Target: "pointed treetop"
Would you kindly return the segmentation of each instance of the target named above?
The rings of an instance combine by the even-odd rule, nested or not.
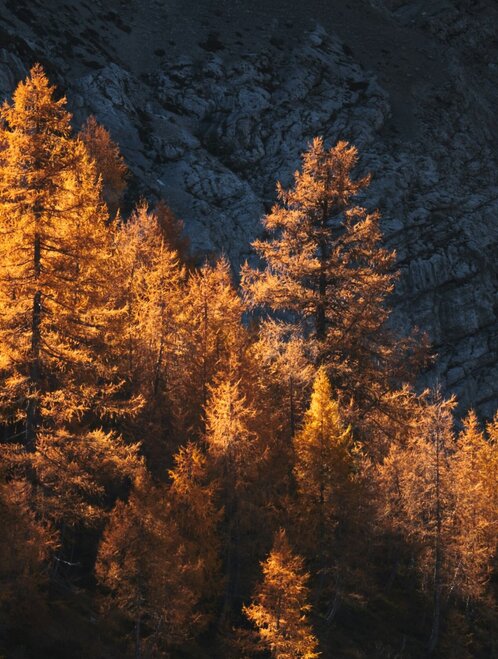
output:
[[[262,564],[263,579],[255,591],[252,604],[243,608],[245,614],[258,630],[260,649],[270,651],[274,659],[316,659],[321,654],[317,651],[318,643],[313,633],[308,617],[311,608],[308,602],[310,592],[307,583],[309,576],[305,571],[302,557],[292,552],[284,529],[280,529],[276,534],[271,552]]]
[[[67,101],[65,97],[55,100],[56,87],[50,84],[49,80],[41,64],[35,64],[31,69],[28,77],[17,86],[12,98],[12,104],[5,103],[1,112],[3,118],[11,128],[25,133],[32,132],[57,132],[60,136],[69,137],[71,130],[71,115],[66,108]]]
[[[305,421],[304,428],[310,430],[315,427],[319,427],[321,430],[326,432],[335,429],[337,437],[338,443],[348,443],[351,432],[351,426],[343,427],[342,416],[339,407],[338,401],[333,397],[331,384],[325,368],[321,366],[317,372],[313,385],[313,389],[309,408],[305,415]],[[339,428],[342,431],[337,435]]]

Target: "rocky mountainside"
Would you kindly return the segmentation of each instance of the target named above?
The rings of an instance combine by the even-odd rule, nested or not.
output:
[[[33,62],[40,61],[68,96],[77,126],[92,112],[105,125],[121,148],[134,174],[134,196],[163,197],[184,220],[195,250],[228,253],[235,268],[250,255],[250,243],[260,230],[260,217],[273,202],[276,179],[289,184],[301,152],[314,135],[322,135],[331,143],[344,138],[359,146],[362,169],[375,173],[365,204],[381,209],[386,240],[396,249],[402,276],[395,295],[395,321],[405,328],[415,324],[430,334],[438,360],[424,378],[458,394],[463,406],[475,405],[483,415],[491,415],[498,406],[498,189],[496,149],[498,145],[498,8],[492,0],[309,0],[305,3],[283,0],[15,0],[2,0],[0,7],[0,95],[6,98]]]

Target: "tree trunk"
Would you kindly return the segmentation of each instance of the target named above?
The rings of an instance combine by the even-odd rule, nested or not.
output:
[[[440,469],[440,463],[441,441],[439,431],[436,432],[436,453],[435,478],[436,516],[435,552],[434,571],[433,615],[432,628],[429,643],[429,653],[432,654],[435,650],[437,646],[439,638],[441,603],[441,534],[442,525],[441,514]]]
[[[224,469],[228,495],[226,511],[228,527],[226,541],[226,564],[225,568],[226,580],[223,607],[221,617],[221,627],[228,627],[230,623],[234,598],[237,587],[238,576],[240,560],[239,551],[240,534],[238,522],[238,502],[236,492],[236,482],[235,467],[231,458],[225,460]]]
[[[29,377],[30,381],[29,386],[26,421],[26,437],[25,446],[27,451],[32,452],[36,451],[36,437],[40,421],[39,416],[39,394],[41,375],[40,354],[41,332],[42,300],[42,295],[41,290],[36,290],[33,297],[31,335],[31,354],[29,372]],[[41,239],[39,233],[35,232],[33,260],[35,282],[38,284],[41,272]]]
[[[325,243],[322,240],[319,247],[320,269],[318,285],[318,300],[316,314],[316,338],[320,341],[324,341],[326,337],[326,305],[327,307],[326,294],[327,283],[326,278],[326,256],[327,252]]]

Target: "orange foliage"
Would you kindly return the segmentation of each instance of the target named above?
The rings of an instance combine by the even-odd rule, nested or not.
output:
[[[394,271],[395,253],[382,246],[378,212],[370,213],[364,208],[354,204],[354,198],[369,184],[370,176],[354,180],[351,176],[358,160],[357,149],[343,141],[326,151],[322,138],[315,138],[303,156],[302,169],[295,172],[293,188],[286,190],[278,183],[278,201],[269,214],[263,218],[263,225],[271,238],[254,241],[253,247],[265,263],[264,271],[245,266],[242,270],[242,283],[252,307],[262,306],[283,317],[290,333],[305,338],[305,353],[312,364],[325,366],[335,390],[354,400],[361,418],[385,407],[391,412],[390,395],[394,383],[402,377],[413,377],[407,368],[414,343],[391,334],[385,325],[390,313],[385,301],[393,290],[397,275]]]
[[[110,217],[114,218],[118,212],[126,189],[126,181],[128,173],[128,169],[116,143],[113,142],[109,133],[102,125],[98,124],[94,116],[90,116],[78,135],[85,145],[91,158],[95,163],[97,173],[101,176],[103,188],[102,193],[108,208]]]
[[[309,592],[306,583],[309,576],[304,571],[304,564],[302,558],[292,553],[285,532],[281,530],[276,534],[272,550],[266,560],[262,563],[263,581],[255,590],[253,601],[249,606],[244,607],[244,613],[258,629],[261,649],[269,651],[274,659],[314,659],[319,656],[317,649],[318,643],[312,632],[308,619],[308,615],[311,608],[308,602]]]

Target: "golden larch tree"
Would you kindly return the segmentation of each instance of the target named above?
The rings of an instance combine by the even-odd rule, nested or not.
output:
[[[204,622],[204,615],[196,608],[200,597],[197,587],[202,564],[195,555],[192,559],[171,512],[164,486],[155,486],[146,473],[136,477],[134,486],[127,503],[119,501],[112,513],[99,548],[96,564],[96,573],[98,580],[107,591],[103,609],[117,609],[134,624],[133,644],[136,658],[143,656],[167,656],[171,648],[185,643]]]
[[[25,634],[25,625],[32,625],[42,610],[49,579],[49,557],[56,547],[56,535],[50,527],[36,518],[31,508],[32,486],[26,480],[13,480],[5,481],[3,473],[0,485],[0,523],[2,530],[0,538],[0,612],[2,619],[2,635],[12,633],[13,629]]]
[[[222,511],[218,508],[216,500],[218,483],[210,479],[207,458],[199,446],[191,442],[178,450],[174,457],[174,467],[169,471],[170,483],[167,497],[175,521],[188,550],[190,559],[201,566],[197,573],[198,578],[197,591],[211,607],[221,588],[220,557],[221,550],[218,529],[222,516]]]
[[[378,212],[370,213],[354,200],[369,184],[370,176],[355,179],[353,173],[358,161],[357,149],[343,141],[326,150],[322,138],[315,138],[302,158],[302,169],[294,173],[294,185],[288,190],[277,184],[278,201],[263,219],[263,227],[270,237],[254,241],[253,246],[265,265],[262,271],[246,265],[242,270],[242,284],[251,305],[267,309],[288,325],[289,331],[305,337],[308,357],[312,364],[325,366],[335,390],[353,398],[362,416],[389,404],[389,395],[397,378],[405,374],[409,342],[391,334],[385,325],[390,313],[386,301],[396,282],[395,253],[383,247]]]
[[[166,243],[156,215],[150,211],[145,203],[140,203],[126,223],[120,223],[115,231],[115,249],[116,287],[123,316],[123,331],[114,333],[110,340],[109,349],[119,356],[121,374],[134,396],[139,396],[146,401],[136,422],[138,428],[144,429],[144,448],[150,465],[163,470],[167,452],[167,436],[178,407],[183,404],[180,392],[185,375],[183,371],[184,337],[184,269],[179,263],[178,255]]]
[[[112,139],[108,130],[97,122],[96,118],[92,115],[86,121],[79,134],[88,151],[90,157],[94,160],[97,173],[101,176],[103,187],[103,197],[107,205],[110,217],[114,218],[119,211],[127,185],[128,168],[118,146]]]
[[[251,604],[243,609],[246,616],[257,628],[260,639],[260,646],[263,651],[269,651],[274,659],[313,659],[319,656],[318,643],[313,634],[309,619],[309,590],[307,586],[309,575],[305,572],[303,559],[292,552],[284,530],[280,530],[275,537],[273,547],[268,557],[261,565],[263,573],[263,580],[255,589]]]
[[[20,442],[31,455],[44,513],[58,519],[68,513],[68,523],[80,523],[88,512],[91,518],[103,502],[104,475],[112,473],[121,479],[130,476],[135,464],[136,450],[125,446],[118,434],[110,429],[118,419],[136,412],[139,401],[130,399],[124,394],[113,353],[106,350],[110,332],[116,328],[116,301],[113,290],[111,241],[106,226],[107,215],[95,167],[82,142],[71,137],[70,115],[65,108],[65,99],[56,100],[55,92],[40,66],[35,65],[28,78],[17,87],[11,104],[5,103],[1,110],[0,199],[0,374],[0,421],[7,430],[7,439]],[[94,479],[103,463],[102,476],[97,484]]]
[[[318,525],[313,534],[314,538],[319,528],[323,531],[326,524],[326,517],[331,518],[339,513],[340,508],[346,504],[347,489],[351,487],[350,478],[354,468],[353,443],[351,427],[345,424],[337,401],[333,398],[331,385],[325,370],[320,367],[314,382],[310,405],[304,416],[303,427],[295,436],[293,441],[296,458],[294,471],[304,516],[309,524],[314,518]]]
[[[258,460],[254,433],[251,426],[255,413],[242,391],[240,382],[229,376],[220,379],[210,387],[210,396],[206,410],[206,426],[205,441],[212,466],[213,477],[219,482],[221,499],[224,507],[224,515],[220,527],[223,550],[223,563],[225,578],[225,589],[221,619],[221,624],[226,625],[230,620],[235,599],[240,593],[240,576],[242,561],[242,538],[246,521],[245,509],[250,496],[248,492]]]
[[[275,398],[274,402],[276,409],[272,412],[279,414],[283,432],[288,441],[294,436],[299,421],[302,417],[308,396],[309,383],[312,382],[315,369],[309,362],[306,355],[306,341],[303,337],[290,332],[286,324],[269,319],[258,328],[257,336],[251,347],[253,377],[259,376],[261,388],[267,391],[267,395]]]
[[[174,386],[174,381],[180,331],[179,326],[182,305],[184,269],[179,265],[177,254],[166,245],[155,213],[150,212],[146,204],[142,203],[135,210],[127,222],[121,224],[116,232],[116,265],[119,270],[120,296],[122,305],[126,313],[126,330],[121,347],[128,378],[146,399],[152,400]]]
[[[228,374],[238,368],[245,340],[245,333],[241,322],[244,310],[242,301],[233,284],[229,264],[226,259],[220,258],[214,266],[205,263],[199,270],[192,272],[189,278],[184,303],[186,336],[185,340],[183,369],[185,378],[182,386],[183,404],[185,411],[184,426],[196,434],[204,431],[203,413],[209,398],[209,388],[214,382],[216,377]]]
[[[481,475],[483,491],[483,495],[488,502],[492,523],[490,527],[491,537],[497,538],[498,534],[498,488],[495,486],[498,481],[498,411],[491,422],[487,424],[486,430],[487,442],[483,447],[481,467]]]
[[[382,509],[385,522],[395,534],[400,533],[412,546],[423,588],[432,598],[432,628],[429,643],[429,651],[433,653],[439,641],[443,607],[453,586],[458,564],[458,550],[455,525],[456,505],[453,483],[452,459],[455,452],[455,437],[453,429],[453,411],[456,405],[456,399],[444,400],[437,391],[431,400],[423,398],[416,423],[408,430],[404,443],[393,443],[388,455],[379,467],[379,490],[385,497]]]
[[[323,607],[328,620],[332,619],[338,606],[340,595],[346,581],[346,562],[352,560],[357,550],[358,539],[351,537],[361,508],[360,501],[363,494],[361,484],[357,477],[359,452],[353,438],[351,426],[346,423],[338,402],[333,396],[330,382],[323,366],[318,371],[314,382],[310,405],[305,414],[301,430],[294,437],[293,443],[295,455],[294,474],[297,486],[297,497],[296,506],[298,535],[304,552],[309,558],[317,574],[315,600]]]
[[[477,600],[482,597],[490,577],[492,568],[492,560],[496,553],[498,533],[498,497],[496,493],[498,486],[498,453],[496,444],[481,431],[475,412],[471,411],[464,420],[463,429],[457,438],[456,449],[451,461],[452,481],[455,500],[455,539],[458,555],[457,573],[454,580],[457,593],[462,597]],[[495,487],[490,489],[489,473],[494,477]]]

